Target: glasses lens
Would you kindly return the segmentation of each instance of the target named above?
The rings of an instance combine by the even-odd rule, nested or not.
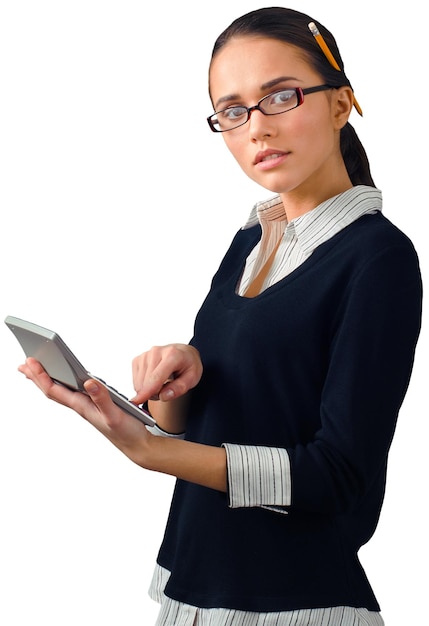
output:
[[[297,91],[296,89],[286,89],[268,95],[260,101],[259,108],[266,114],[273,115],[285,112],[298,106],[299,102]]]
[[[247,121],[248,113],[247,108],[243,107],[230,107],[218,112],[211,116],[211,122],[215,130],[222,132],[233,129],[243,124]]]
[[[299,97],[297,89],[286,89],[269,94],[261,99],[257,106],[249,108],[251,113],[253,109],[258,109],[267,115],[274,115],[286,112],[297,107],[302,101]],[[225,109],[214,114],[209,118],[211,126],[215,131],[224,132],[238,127],[246,123],[249,118],[249,110],[243,106],[233,106]]]

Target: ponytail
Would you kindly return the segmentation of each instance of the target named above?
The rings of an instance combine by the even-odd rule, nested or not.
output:
[[[341,130],[340,139],[340,145],[341,151],[346,167],[349,176],[353,185],[366,185],[376,187],[371,174],[369,162],[365,150],[356,133],[352,125],[348,122]]]

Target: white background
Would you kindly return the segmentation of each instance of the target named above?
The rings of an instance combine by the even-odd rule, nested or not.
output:
[[[211,134],[204,118],[212,111],[207,93],[207,68],[214,39],[234,18],[264,3],[239,0],[160,2],[97,0],[3,0],[0,4],[0,95],[1,316],[16,315],[57,330],[89,369],[131,395],[130,359],[153,344],[189,340],[195,313],[224,252],[254,202],[268,195],[244,177],[224,146],[221,137]],[[152,625],[158,608],[146,595],[168,508],[174,479],[144,472],[129,461],[72,412],[50,403],[15,370],[24,355],[7,327],[0,329],[0,365],[2,397],[0,451],[0,623],[9,626],[39,623],[45,626]],[[423,273],[428,265],[427,229],[427,45],[417,0],[410,0],[401,12],[367,0],[345,6],[343,0],[306,0],[291,5],[326,25],[335,35],[365,118],[353,113],[352,121],[368,153],[377,186],[383,190],[385,214],[410,236],[419,252]],[[428,338],[423,327],[410,389],[402,410],[390,460],[386,499],[377,534],[360,555],[383,609],[387,626],[422,625],[427,601],[427,467],[428,411],[424,374],[428,366]],[[216,215],[216,223],[209,237],[193,238]]]

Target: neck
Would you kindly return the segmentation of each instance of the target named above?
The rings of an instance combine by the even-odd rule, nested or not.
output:
[[[340,169],[336,168],[334,173],[326,176],[326,169],[318,180],[313,179],[291,191],[280,193],[280,197],[284,206],[288,221],[290,221],[314,209],[323,202],[352,188],[353,186],[344,164]]]

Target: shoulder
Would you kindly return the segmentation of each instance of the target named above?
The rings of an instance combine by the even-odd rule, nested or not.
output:
[[[380,296],[387,290],[398,293],[401,288],[415,288],[419,293],[421,289],[421,276],[418,257],[413,244],[409,237],[381,213],[364,215],[341,231],[330,240],[320,246],[314,253],[314,259],[318,274],[327,279],[328,276],[342,281],[342,285],[347,285],[346,290],[352,290],[359,286],[366,289],[365,285],[379,290]]]
[[[360,256],[374,255],[378,256],[381,253],[391,251],[393,252],[401,250],[405,253],[417,259],[417,253],[411,240],[407,235],[380,212],[373,215],[364,215],[342,231],[338,237],[338,242],[342,241],[343,245],[347,247],[351,252]]]

